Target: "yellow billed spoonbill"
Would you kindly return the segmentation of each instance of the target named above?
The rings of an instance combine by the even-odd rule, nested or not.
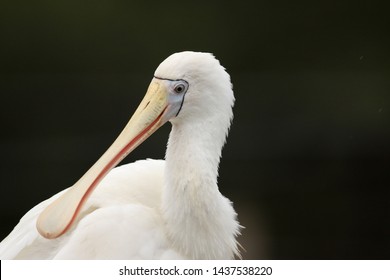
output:
[[[214,56],[208,53],[180,52],[170,56],[158,66],[144,98],[123,131],[97,162],[71,187],[42,202],[27,212],[14,229],[0,244],[0,259],[230,259],[240,255],[236,238],[241,229],[231,202],[220,193],[217,185],[218,165],[233,115],[234,97],[229,75]],[[113,168],[125,157],[167,121],[173,123],[168,142],[165,160],[143,160]]]

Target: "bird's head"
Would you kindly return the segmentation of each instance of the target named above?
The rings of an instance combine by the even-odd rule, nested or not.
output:
[[[162,85],[161,88],[166,90],[168,106],[172,111],[167,114],[171,122],[188,121],[193,121],[209,116],[218,110],[219,116],[226,116],[231,118],[234,99],[230,77],[214,56],[209,53],[191,52],[187,51],[174,54],[170,56],[161,63],[156,70],[151,85],[156,84]]]

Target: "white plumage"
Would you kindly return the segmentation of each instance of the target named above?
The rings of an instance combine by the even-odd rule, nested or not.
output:
[[[172,55],[160,64],[144,99],[128,124],[116,141],[91,169],[72,187],[37,205],[26,214],[10,234],[0,244],[0,259],[231,259],[239,255],[236,238],[240,229],[232,203],[220,193],[217,185],[218,167],[221,153],[231,121],[234,98],[229,76],[211,53],[181,52]],[[143,160],[111,169],[166,121],[171,121],[172,127],[166,153],[166,160]]]

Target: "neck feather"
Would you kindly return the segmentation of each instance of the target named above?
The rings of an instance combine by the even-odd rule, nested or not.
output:
[[[193,122],[189,125],[174,122],[169,139],[166,156],[166,180],[162,203],[164,219],[168,235],[175,248],[186,257],[196,259],[230,259],[238,254],[237,244],[235,238],[239,231],[239,225],[236,219],[236,214],[229,200],[219,192],[217,184],[218,168],[222,147],[225,141],[227,128],[220,127],[220,131],[212,131],[218,121],[210,118],[206,121]]]

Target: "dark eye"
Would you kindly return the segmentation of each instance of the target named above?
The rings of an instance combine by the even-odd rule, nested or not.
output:
[[[174,91],[177,93],[181,93],[185,92],[186,89],[186,85],[184,83],[180,83],[178,84],[174,87]]]

